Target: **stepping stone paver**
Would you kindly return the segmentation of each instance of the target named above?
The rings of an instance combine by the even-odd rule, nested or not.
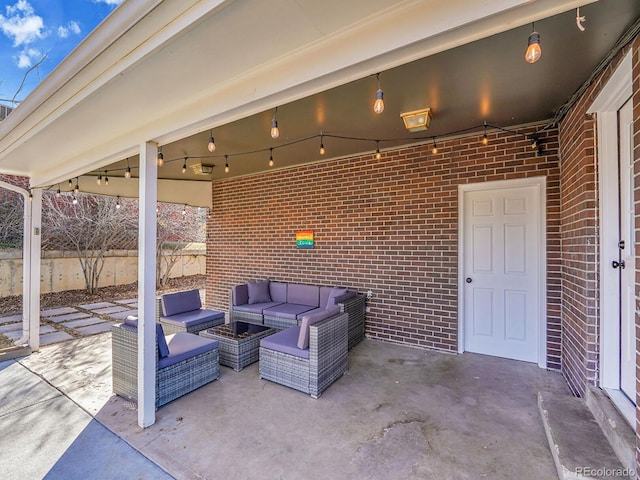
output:
[[[137,298],[133,298],[135,299],[114,300],[115,304],[116,303],[128,305],[137,305]]]
[[[94,308],[90,309],[93,313],[102,314],[108,314],[117,313],[129,310],[129,308],[128,307],[116,305],[117,306],[113,306],[102,308]]]
[[[85,312],[77,312],[76,310],[76,313],[72,313],[70,314],[53,317],[48,319],[48,320],[56,323],[67,322],[67,321],[90,317],[90,314],[89,314]]]
[[[70,321],[64,323],[63,326],[70,328],[83,327],[99,323],[104,323],[104,320],[96,317],[89,317],[91,318],[86,318],[78,320]]]
[[[46,334],[58,331],[57,329],[53,327],[48,325],[43,325],[45,326],[40,326],[40,327],[39,331],[40,335]]]
[[[84,335],[90,335],[110,331],[113,324],[109,322],[104,322],[106,323],[102,323],[75,329],[79,332]]]
[[[96,302],[98,303],[94,303],[82,305],[78,306],[83,309],[90,310],[98,309],[103,308],[115,306],[113,303],[109,302]]]
[[[22,321],[22,314],[16,314],[14,315],[0,317],[0,324],[18,322],[18,321]]]
[[[65,332],[60,331],[56,331],[56,332],[43,335],[40,336],[40,345],[46,345],[60,342],[68,340],[75,338]]]
[[[5,334],[8,332],[17,331],[21,331],[22,329],[22,322],[16,322],[14,323],[0,326],[0,333],[7,335]]]
[[[66,314],[76,312],[76,309],[72,307],[59,307],[61,308],[49,309],[41,311],[41,316],[45,317],[49,317]]]

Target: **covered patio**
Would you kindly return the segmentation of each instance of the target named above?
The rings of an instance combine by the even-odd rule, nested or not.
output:
[[[233,468],[269,469],[266,477],[290,475],[282,469],[297,466],[281,453],[302,454],[311,466],[290,473],[310,476],[333,464],[345,478],[370,469],[429,478],[433,468],[457,478],[528,478],[553,478],[535,404],[538,390],[586,396],[592,387],[605,390],[634,433],[637,425],[637,247],[640,116],[640,3],[631,0],[567,1],[542,0],[456,1],[263,2],[250,0],[168,2],[149,0],[124,3],[0,125],[0,172],[30,177],[30,191],[18,189],[26,200],[23,342],[38,350],[40,213],[42,191],[61,189],[140,198],[138,407],[130,410],[118,397],[96,407],[96,418],[148,456],[158,455],[164,468],[180,477],[230,468],[226,461],[248,450],[256,464],[234,459]],[[366,341],[350,355],[350,370],[316,402],[256,379],[255,366],[239,374],[231,373],[156,412],[154,408],[155,206],[161,200],[209,207],[206,307],[227,311],[231,286],[253,279],[351,287],[367,295]],[[386,458],[398,431],[422,447],[411,455],[431,460],[408,467],[401,450]],[[399,114],[429,107],[428,130],[406,132]],[[524,48],[534,29],[542,34],[543,59],[532,65],[524,61]],[[302,251],[295,248],[295,231],[315,231],[315,248]],[[508,457],[523,461],[523,444],[534,464],[514,472]],[[47,371],[45,351],[20,363]],[[507,455],[494,462],[485,455],[495,446]],[[385,109],[371,108],[384,89]],[[498,217],[490,228],[473,217]],[[95,181],[110,174],[109,189]],[[258,462],[264,450],[272,454],[270,462]],[[65,361],[81,358],[81,345]],[[310,426],[320,430],[293,438]],[[207,445],[201,456],[192,444]],[[470,454],[467,442],[479,434]],[[166,453],[181,447],[180,457]]]

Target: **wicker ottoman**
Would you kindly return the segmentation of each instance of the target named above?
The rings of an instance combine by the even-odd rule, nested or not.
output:
[[[198,335],[208,338],[218,340],[219,344],[219,363],[232,368],[236,371],[240,371],[245,367],[259,360],[259,354],[260,340],[265,337],[278,332],[277,329],[261,326],[253,326],[261,331],[257,332],[251,333],[234,334],[228,323],[205,330],[200,331]]]

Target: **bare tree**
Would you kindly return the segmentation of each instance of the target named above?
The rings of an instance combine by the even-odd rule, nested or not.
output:
[[[84,276],[86,288],[89,293],[95,293],[104,264],[107,251],[114,249],[135,249],[137,245],[137,224],[138,212],[137,201],[110,197],[80,194],[76,194],[77,204],[72,203],[73,194],[63,194],[60,198],[48,192],[43,197],[43,248],[67,250],[76,250]]]
[[[181,258],[179,254],[189,243],[205,241],[206,229],[206,209],[170,204],[158,204],[157,233],[157,263],[156,282],[158,289],[166,284],[173,268]]]
[[[22,195],[0,188],[0,248],[22,248],[23,226],[24,202]],[[25,188],[28,186],[28,179],[9,175],[0,174],[0,180]]]

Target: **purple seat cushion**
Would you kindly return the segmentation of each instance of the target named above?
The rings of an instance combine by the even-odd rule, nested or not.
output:
[[[245,312],[249,313],[262,314],[264,310],[281,304],[278,302],[267,302],[269,303],[249,304],[234,306],[234,311]]]
[[[293,284],[289,284],[287,290],[287,303],[305,305],[315,308],[319,307],[319,287],[314,285]]]
[[[168,341],[169,355],[163,358],[158,361],[158,368],[164,368],[200,354],[218,348],[218,341],[202,337],[186,332],[179,332],[167,337]]]
[[[296,318],[299,320],[303,318],[302,317],[306,315],[310,315],[319,312],[323,312],[327,309],[323,306],[315,309],[309,310],[298,314]]]
[[[340,313],[340,307],[337,305],[333,305],[325,310],[311,314],[303,316],[301,321],[297,343],[297,348],[302,349],[309,349],[309,326],[336,315]]]
[[[156,338],[158,346],[158,352],[159,358],[166,358],[169,354],[169,350],[167,342],[164,333],[164,331],[161,324],[156,323]],[[134,316],[129,316],[124,319],[124,324],[137,328],[138,328],[138,317]]]
[[[250,281],[247,283],[248,291],[248,303],[251,304],[264,303],[272,301],[269,288],[269,280],[264,280],[260,281]]]
[[[333,287],[321,286],[319,292],[319,308],[323,309],[327,306],[327,302],[329,297],[330,292],[332,291]]]
[[[260,347],[261,347],[302,358],[307,359],[309,358],[309,350],[303,350],[296,347],[300,327],[296,326],[293,326],[264,338],[260,342]]]
[[[161,321],[180,327],[190,327],[214,320],[220,319],[224,319],[224,312],[206,309],[199,309],[192,311],[186,312],[174,315],[170,317],[161,317]]]
[[[296,319],[299,314],[306,312],[313,308],[308,305],[295,304],[289,303],[285,303],[263,310],[263,314],[266,316],[278,317],[290,319]]]
[[[202,307],[201,301],[198,288],[192,290],[161,295],[162,309],[165,316],[170,316],[181,313],[196,310]]]
[[[232,300],[233,306],[243,305],[248,303],[248,288],[247,284],[235,285],[237,286],[232,287]]]

